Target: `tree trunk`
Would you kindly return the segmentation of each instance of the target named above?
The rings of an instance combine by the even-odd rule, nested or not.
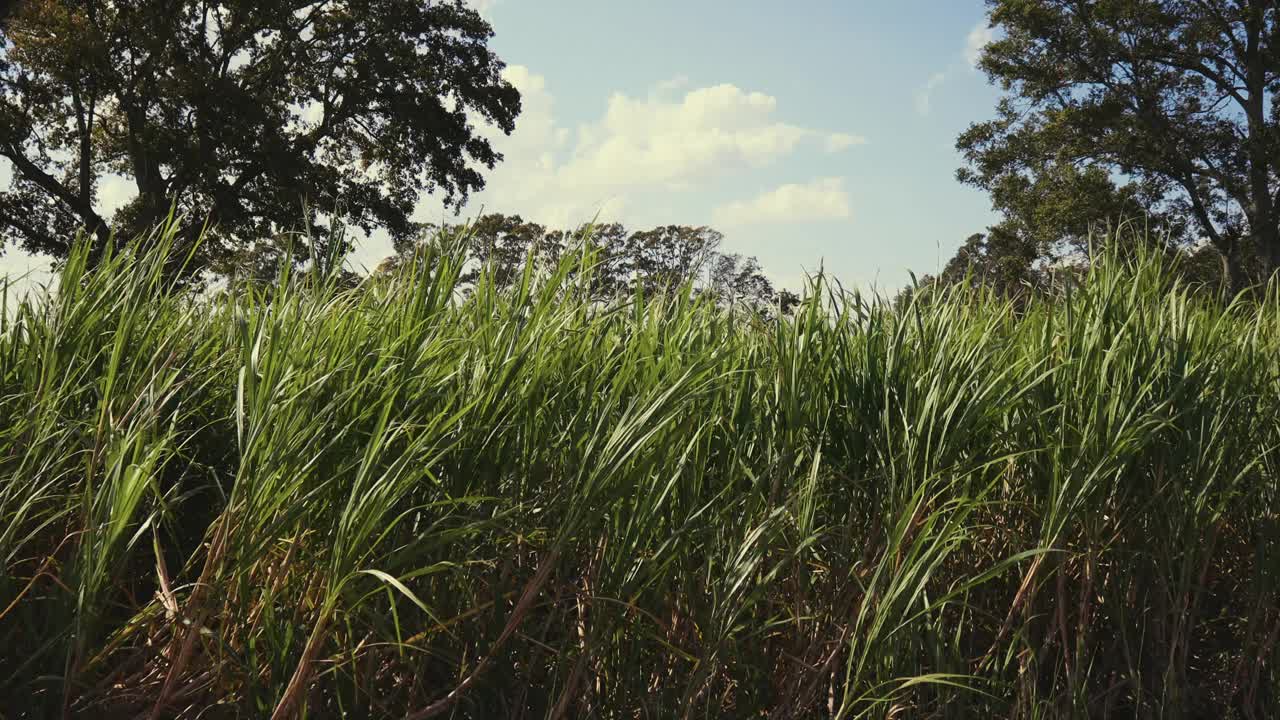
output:
[[[1280,267],[1280,229],[1273,224],[1269,224],[1255,233],[1254,238],[1257,246],[1256,250],[1262,266],[1262,274],[1261,281],[1265,283],[1269,282]]]
[[[1248,126],[1245,148],[1247,152],[1250,206],[1244,210],[1249,220],[1251,238],[1261,271],[1260,283],[1266,284],[1270,281],[1280,259],[1280,243],[1270,180],[1274,160],[1268,140],[1272,128],[1268,127],[1266,99],[1270,82],[1266,43],[1267,24],[1266,17],[1267,7],[1274,2],[1254,2],[1244,5],[1247,34],[1244,58],[1246,67],[1245,85],[1248,91],[1245,113]]]
[[[1223,270],[1223,285],[1224,299],[1229,301],[1249,286],[1249,278],[1243,261],[1239,240],[1218,248]]]
[[[125,103],[125,116],[127,120],[127,152],[131,169],[142,205],[134,227],[129,229],[129,234],[141,234],[153,229],[167,217],[169,205],[166,196],[166,184],[160,170],[159,163],[142,140],[146,127],[146,113],[144,108],[130,99]],[[124,237],[120,242],[126,242],[133,237]]]

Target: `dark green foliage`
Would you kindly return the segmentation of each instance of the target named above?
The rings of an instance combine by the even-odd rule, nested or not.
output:
[[[557,264],[564,249],[564,234],[549,232],[541,225],[525,221],[518,215],[489,214],[481,217],[468,227],[471,238],[471,254],[477,264],[461,276],[464,282],[475,284],[482,269],[489,269],[494,273],[493,282],[505,288],[519,283],[527,262],[532,261],[537,268],[544,270]]]
[[[701,274],[708,266],[722,239],[721,233],[706,227],[668,225],[633,233],[628,239],[627,251],[636,283],[647,295],[673,291],[687,279]]]
[[[491,26],[460,0],[421,2],[413,0],[159,2],[102,3],[89,0],[22,0],[6,4],[0,32],[0,155],[13,165],[14,185],[0,194],[0,244],[15,243],[30,251],[65,257],[72,228],[84,226],[96,235],[95,258],[114,229],[122,239],[162,222],[173,205],[190,220],[179,239],[190,246],[206,222],[217,229],[205,234],[192,270],[235,265],[253,240],[299,229],[321,236],[326,226],[303,216],[304,205],[362,229],[382,228],[398,239],[417,233],[410,216],[421,191],[437,191],[452,203],[483,187],[481,171],[502,159],[472,125],[476,116],[510,133],[520,108],[519,93],[501,77],[502,63],[488,48]],[[117,172],[137,187],[138,198],[107,219],[93,210],[104,175]]]
[[[1004,220],[993,232],[1012,264],[1029,257],[1051,261],[1078,247],[1096,226],[1130,220],[1149,227],[1161,241],[1176,244],[1204,238],[1217,250],[1232,288],[1269,277],[1280,264],[1280,17],[1275,0],[988,0],[991,25],[1004,34],[981,53],[980,68],[1007,92],[993,120],[972,125],[957,141],[969,164],[959,172],[960,180],[989,191]]]
[[[947,284],[969,282],[991,288],[1006,297],[1014,297],[1042,288],[1042,276],[1036,265],[1042,259],[1035,246],[1025,241],[1025,237],[1009,230],[1002,224],[991,228],[987,234],[975,234],[970,236],[938,276],[937,281]]]

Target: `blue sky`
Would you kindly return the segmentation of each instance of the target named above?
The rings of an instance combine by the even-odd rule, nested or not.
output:
[[[463,217],[484,210],[517,214],[553,226],[571,226],[596,217],[638,229],[669,223],[713,226],[724,233],[726,250],[757,256],[776,283],[797,288],[806,272],[823,266],[847,285],[894,290],[916,274],[935,272],[964,238],[994,221],[986,196],[953,180],[960,160],[953,147],[956,136],[971,122],[991,116],[998,94],[971,65],[972,54],[986,37],[982,0],[806,0],[791,3],[717,0],[474,0],[495,27],[494,47],[525,99],[514,135],[492,134],[506,161],[488,176],[488,187],[464,208]],[[390,251],[387,242],[375,236],[358,249],[351,261],[371,268]],[[107,182],[99,204],[109,211],[132,193],[126,182]],[[0,259],[0,273],[25,270],[38,264],[11,250]],[[428,196],[418,209],[424,219],[442,219],[438,203]]]
[[[955,137],[971,122],[991,116],[998,94],[971,65],[972,54],[986,36],[983,0],[807,0],[790,4],[752,0],[652,0],[644,3],[591,0],[491,0],[482,6],[497,32],[493,47],[510,66],[509,77],[524,91],[526,108],[515,135],[496,142],[509,158],[471,204],[556,225],[589,219],[595,212],[638,228],[662,223],[709,224],[725,233],[728,250],[758,256],[773,279],[792,287],[821,264],[847,284],[893,289],[907,281],[908,272],[933,273],[969,233],[983,230],[993,219],[986,196],[955,181]]]

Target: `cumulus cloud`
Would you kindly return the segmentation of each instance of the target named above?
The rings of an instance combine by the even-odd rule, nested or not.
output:
[[[563,190],[563,159],[569,151],[572,131],[558,123],[554,98],[547,88],[545,78],[520,65],[511,65],[504,70],[504,78],[521,92],[522,110],[517,120],[515,131],[508,137],[492,126],[481,126],[481,134],[487,137],[504,158],[493,170],[485,173],[487,189],[468,203],[468,211],[474,213],[480,210],[521,213],[531,219],[557,226],[567,226],[591,218],[606,207],[618,208],[618,201],[611,193],[587,191],[574,195]],[[429,215],[426,219],[436,221],[448,218],[429,216],[441,212],[436,199],[423,197],[423,206]]]
[[[134,199],[137,195],[137,188],[135,183],[127,178],[117,175],[108,175],[103,178],[98,187],[96,206],[97,212],[105,218],[109,218],[119,209]]]
[[[971,68],[976,68],[982,50],[995,39],[995,31],[984,20],[972,28],[967,37],[964,55]]]
[[[55,282],[49,258],[30,255],[15,247],[10,247],[5,250],[0,250],[0,286],[3,286],[11,301]]]
[[[641,196],[704,187],[734,173],[764,169],[800,151],[837,153],[866,142],[865,137],[813,128],[781,120],[777,99],[767,94],[746,90],[731,84],[691,88],[689,78],[679,77],[656,84],[639,97],[617,91],[609,96],[599,117],[570,129],[557,118],[555,100],[543,77],[526,67],[514,65],[505,69],[505,78],[521,91],[523,108],[514,133],[508,137],[489,127],[484,131],[505,159],[486,176],[487,189],[468,203],[468,213],[480,210],[515,212],[554,226],[572,225],[598,216],[601,221],[622,220],[623,210],[644,213]],[[437,220],[438,207],[429,200],[423,204],[425,219]]]
[[[931,109],[931,96],[934,91],[946,81],[947,77],[947,73],[939,72],[931,76],[926,83],[917,93],[915,98],[916,110],[922,116],[928,115]]]
[[[716,208],[713,214],[716,223],[727,227],[765,223],[780,223],[846,219],[852,216],[848,194],[842,178],[832,177],[818,179],[806,184],[786,184],[765,192],[749,200],[730,203]]]
[[[483,16],[487,18],[491,17],[492,9],[500,0],[468,0],[468,4],[474,8]]]
[[[652,95],[665,95],[683,89],[689,85],[690,79],[685,75],[680,75],[661,82],[654,86]]]
[[[571,187],[585,188],[620,187],[639,185],[682,187],[689,182],[741,169],[763,167],[795,151],[803,142],[814,141],[830,150],[845,149],[857,141],[850,135],[815,130],[776,120],[777,99],[761,92],[748,92],[730,83],[690,90],[677,100],[667,100],[657,95],[641,100],[616,92],[610,99],[603,119],[581,129],[572,157],[563,168],[564,181]]]

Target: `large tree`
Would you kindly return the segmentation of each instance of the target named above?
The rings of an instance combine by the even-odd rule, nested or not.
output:
[[[482,215],[471,227],[470,257],[475,261],[461,278],[464,283],[475,283],[483,269],[487,268],[494,273],[494,282],[502,288],[518,284],[529,259],[533,258],[535,265],[545,269],[558,261],[563,242],[563,233],[550,232],[542,225],[526,221],[519,215],[495,214]]]
[[[122,240],[162,221],[173,206],[189,220],[182,233],[189,240],[209,223],[202,259],[206,264],[283,231],[303,229],[322,236],[325,226],[316,211],[368,232],[378,227],[401,239],[415,232],[411,214],[421,191],[437,191],[450,204],[483,187],[482,171],[502,159],[475,127],[478,119],[510,132],[521,105],[518,91],[502,78],[503,64],[490,49],[491,25],[460,0],[247,1],[243,0],[20,0],[0,5],[0,154],[12,169],[12,186],[0,192],[0,241],[55,256],[66,254],[75,227],[85,227],[103,246],[113,229]],[[104,177],[120,175],[136,186],[137,198],[109,218],[95,209]]]
[[[627,254],[630,259],[635,283],[647,293],[652,294],[673,289],[690,278],[699,277],[706,271],[711,269],[724,235],[706,226],[665,225],[631,234],[627,242]]]
[[[999,103],[995,120],[974,124],[959,138],[958,147],[969,163],[958,174],[962,181],[991,191],[995,207],[1006,215],[1005,230],[1021,235],[1019,253],[1046,257],[1050,246],[1078,237],[1090,224],[1153,213],[1153,222],[1173,240],[1207,240],[1220,255],[1225,274],[1236,288],[1248,283],[1250,262],[1267,278],[1280,266],[1280,21],[1277,0],[988,0],[990,23],[1002,36],[983,50],[978,66],[1008,93]]]

